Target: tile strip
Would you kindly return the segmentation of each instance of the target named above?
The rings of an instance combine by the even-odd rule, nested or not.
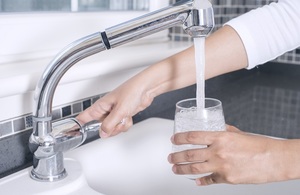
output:
[[[53,109],[52,116],[53,120],[59,120],[61,119],[70,117],[78,114],[87,108],[91,106],[92,103],[96,102],[99,98],[103,97],[106,93],[105,93],[98,95],[81,100],[65,105],[60,106]],[[29,130],[31,130],[33,125],[32,118],[32,114],[30,113],[28,114],[11,119],[3,121],[0,121],[0,140],[5,137],[6,137],[22,132]]]

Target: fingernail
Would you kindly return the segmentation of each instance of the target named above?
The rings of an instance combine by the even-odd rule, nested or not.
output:
[[[201,183],[200,179],[197,179],[195,180],[197,185],[200,186],[203,184]]]
[[[171,139],[170,139],[173,144],[174,142],[174,135],[172,135]]]
[[[171,154],[169,154],[168,158],[168,162],[171,163]]]
[[[172,167],[172,170],[175,174],[177,171],[177,169],[175,165]]]

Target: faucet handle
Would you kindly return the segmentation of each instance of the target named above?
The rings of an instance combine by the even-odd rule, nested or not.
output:
[[[93,120],[89,122],[82,125],[80,123],[76,118],[69,118],[56,122],[55,121],[52,125],[53,129],[52,133],[51,133],[53,137],[56,137],[58,135],[67,134],[82,133],[86,133],[92,131],[99,131],[100,127],[101,127],[102,123],[97,120]]]
[[[61,151],[66,151],[79,146],[85,141],[87,136],[87,132],[94,131],[98,131],[100,128],[102,123],[96,120],[91,121],[83,125],[81,125],[79,121],[75,118],[70,118],[55,122],[52,125],[53,131],[52,129],[51,136],[54,138],[56,147],[54,147],[58,149]]]
[[[100,127],[101,127],[102,123],[97,120],[92,120],[94,121],[91,121],[87,123],[82,126],[81,131],[85,133],[91,131],[99,131]]]
[[[79,121],[75,118],[70,118],[55,122],[51,125],[53,129],[51,133],[52,137],[56,140],[56,147],[54,148],[59,148],[60,151],[67,151],[71,149],[75,148],[79,146],[85,141],[87,136],[87,132],[94,131],[99,131],[100,128],[102,123],[96,120],[91,121],[83,125],[81,125]]]
[[[82,131],[82,125],[74,118],[70,118],[52,123],[52,128],[51,137],[53,137],[54,142],[53,147],[54,145],[54,152],[64,152],[70,150],[79,146],[84,142],[86,138],[86,134]]]

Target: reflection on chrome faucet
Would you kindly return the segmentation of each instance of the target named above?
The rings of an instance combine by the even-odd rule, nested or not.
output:
[[[46,68],[36,87],[34,99],[33,126],[33,132],[29,141],[29,147],[34,154],[33,167],[31,174],[32,178],[39,181],[56,181],[64,178],[67,174],[63,162],[63,152],[79,146],[85,139],[86,131],[99,129],[100,125],[97,121],[93,121],[89,124],[83,125],[79,124],[75,119],[71,119],[52,124],[52,103],[55,89],[63,75],[75,64],[79,61],[87,57],[102,51],[114,48],[124,44],[169,28],[179,24],[182,24],[185,31],[193,37],[199,37],[206,36],[210,33],[214,26],[213,7],[209,7],[202,9],[196,9],[193,5],[194,1],[190,0],[184,0],[175,4],[159,10],[107,29],[103,32],[98,32],[82,38],[72,43],[61,51]],[[55,128],[66,124],[71,122],[73,126],[56,132]]]

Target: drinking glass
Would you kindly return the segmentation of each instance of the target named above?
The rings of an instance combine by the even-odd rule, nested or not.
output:
[[[187,99],[180,101],[176,104],[175,118],[174,123],[174,134],[182,132],[195,131],[225,131],[226,127],[223,111],[222,104],[219,100],[211,98],[205,98],[204,107],[202,108],[197,108],[197,103],[196,98],[190,98],[192,99]],[[173,152],[178,152],[186,150],[201,148],[208,147],[205,145],[199,145],[185,144],[183,145],[173,145]],[[187,178],[194,179],[198,178],[204,175],[185,175]]]

